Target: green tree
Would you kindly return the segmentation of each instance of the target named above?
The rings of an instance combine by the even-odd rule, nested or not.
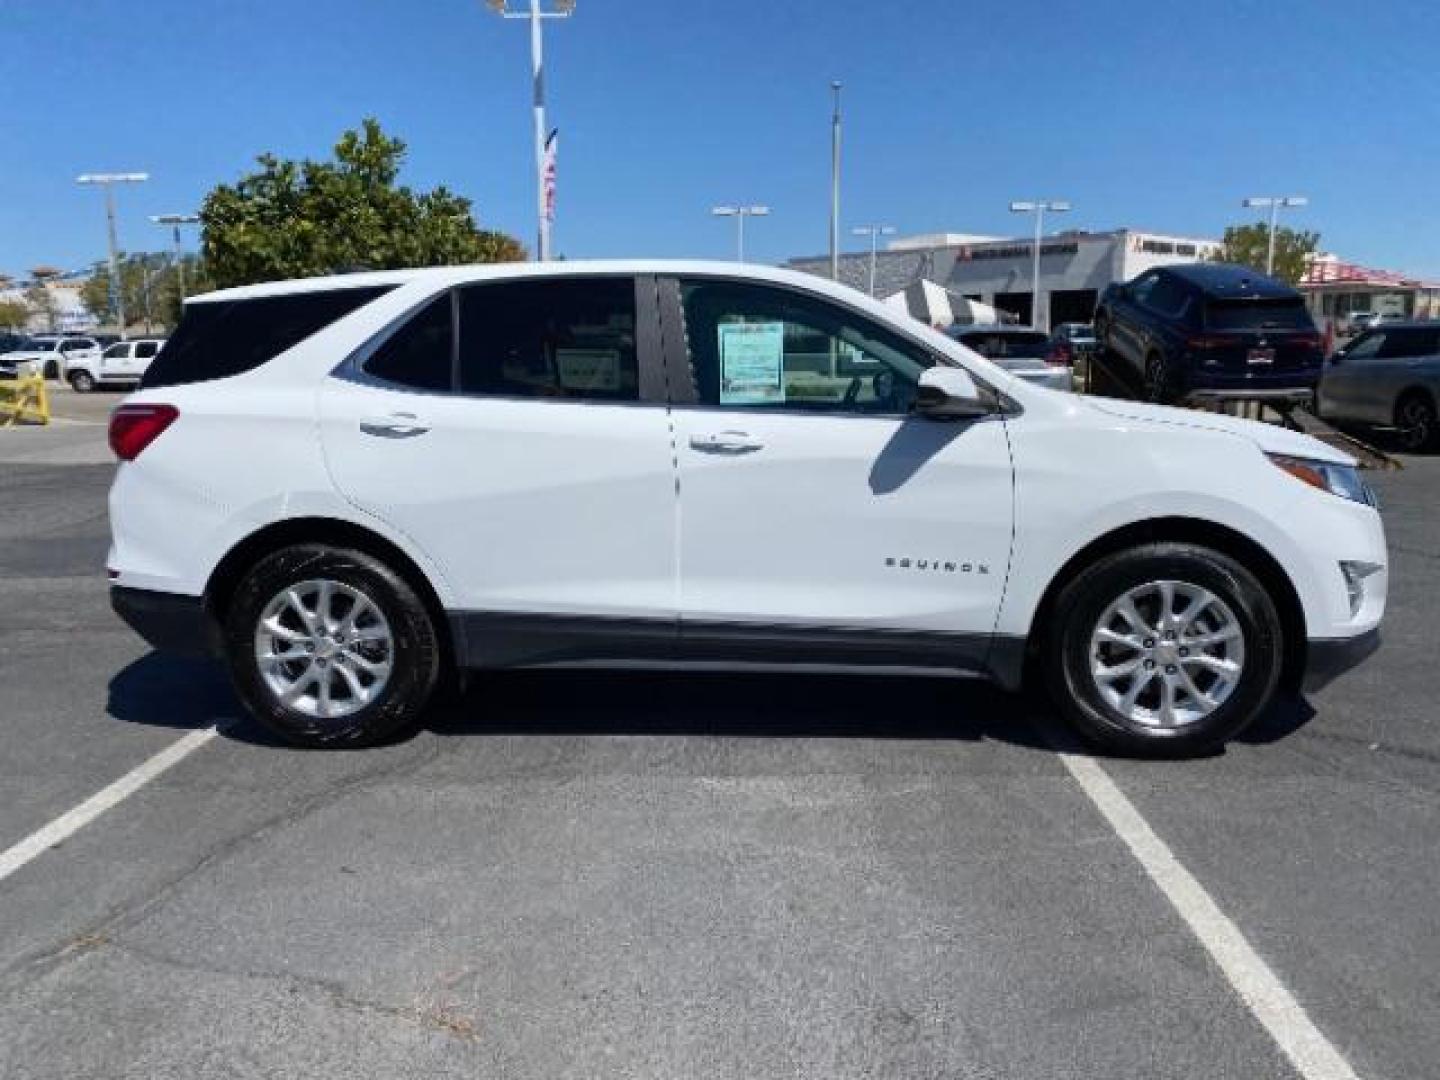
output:
[[[258,157],[259,170],[209,192],[201,209],[203,260],[217,287],[353,270],[520,260],[525,250],[512,236],[476,227],[470,201],[441,187],[423,194],[397,183],[406,144],[386,136],[375,119],[365,119],[361,130],[345,132],[336,146],[333,161],[283,160],[269,153]]]
[[[53,292],[42,283],[36,282],[27,289],[24,295],[26,304],[33,315],[38,315],[45,330],[52,333],[57,329],[59,309],[59,304]]]
[[[181,302],[181,283],[174,256],[168,253],[133,253],[122,255],[118,261],[120,278],[127,319],[131,326],[148,326],[150,330],[174,327],[179,321]],[[108,263],[103,261],[95,264],[80,293],[82,302],[91,315],[104,324],[113,318],[111,300],[111,280]],[[182,259],[185,294],[192,295],[215,288],[202,262],[195,255],[184,255]]]
[[[1220,248],[1213,257],[1215,261],[1247,266],[1263,273],[1266,267],[1269,231],[1267,222],[1227,227]],[[1295,230],[1279,226],[1276,230],[1273,276],[1292,284],[1297,283],[1305,273],[1309,258],[1317,251],[1320,238],[1319,232]]]
[[[21,330],[26,326],[31,311],[24,302],[17,300],[0,300],[0,329],[9,330]]]

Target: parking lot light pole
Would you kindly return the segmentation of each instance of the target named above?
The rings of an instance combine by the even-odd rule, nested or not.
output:
[[[1303,196],[1271,196],[1267,197],[1251,197],[1243,199],[1242,204],[1245,208],[1269,209],[1266,274],[1273,275],[1278,211],[1282,208],[1296,208],[1308,205],[1308,198]]]
[[[124,305],[123,289],[119,277],[114,185],[118,183],[139,183],[149,179],[148,173],[83,174],[75,179],[77,183],[83,185],[100,185],[105,189],[108,230],[108,250],[110,285],[117,315],[119,335],[122,340],[126,338],[126,316]]]
[[[712,215],[718,217],[732,217],[736,219],[737,225],[737,262],[745,262],[745,221],[747,217],[761,217],[770,215],[770,208],[766,206],[754,205],[737,205],[735,206],[721,206],[712,208]]]
[[[831,86],[833,97],[832,130],[830,232],[829,240],[830,270],[832,281],[839,281],[839,222],[841,147],[842,129],[841,98],[842,82],[832,81]]]
[[[187,296],[182,255],[180,225],[199,223],[200,217],[194,214],[163,214],[150,216],[150,220],[157,225],[167,225],[172,227],[173,248],[178,282],[179,295],[182,302]]]
[[[551,220],[547,173],[547,140],[544,92],[544,74],[542,22],[547,19],[567,18],[574,13],[575,0],[554,0],[551,10],[542,9],[542,0],[530,0],[527,8],[511,9],[507,0],[487,0],[488,7],[505,19],[529,19],[530,27],[533,87],[533,108],[537,181],[538,242],[537,255],[538,261],[548,261],[551,256]]]
[[[1032,266],[1032,302],[1031,325],[1037,329],[1048,329],[1048,318],[1044,319],[1042,324],[1039,293],[1041,245],[1042,241],[1044,217],[1047,211],[1057,213],[1068,212],[1071,208],[1069,201],[1057,200],[1032,200],[1028,201],[1011,201],[1009,210],[1014,213],[1034,213],[1035,223]]]
[[[870,249],[868,279],[868,292],[870,296],[874,297],[876,293],[876,286],[878,247],[878,241],[881,236],[894,235],[897,231],[894,227],[886,225],[871,225],[852,228],[852,234],[858,236],[868,236],[870,240]]]

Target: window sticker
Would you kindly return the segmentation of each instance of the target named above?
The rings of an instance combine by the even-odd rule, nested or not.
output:
[[[765,323],[723,324],[718,327],[721,364],[720,404],[760,404],[783,403],[785,399],[783,380],[784,335],[785,324],[781,322]]]
[[[620,352],[614,349],[582,348],[564,348],[555,350],[556,364],[560,385],[564,390],[583,391],[617,392],[620,388]]]

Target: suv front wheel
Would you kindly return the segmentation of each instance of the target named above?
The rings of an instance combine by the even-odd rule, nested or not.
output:
[[[1179,400],[1181,393],[1174,365],[1161,352],[1152,352],[1147,358],[1145,368],[1145,386],[1146,400],[1152,403],[1170,405]]]
[[[363,552],[317,545],[301,545],[277,551],[258,562],[243,578],[230,604],[224,627],[227,658],[235,687],[244,704],[265,727],[289,743],[309,747],[363,746],[380,742],[414,726],[432,695],[440,672],[440,643],[428,610],[408,583],[383,563]]]
[[[1282,656],[1282,628],[1274,603],[1259,581],[1237,561],[1215,550],[1186,543],[1153,543],[1107,556],[1079,573],[1058,595],[1047,654],[1048,680],[1057,704],[1083,736],[1104,747],[1129,753],[1183,755],[1213,750],[1247,726],[1271,700],[1278,681]]]

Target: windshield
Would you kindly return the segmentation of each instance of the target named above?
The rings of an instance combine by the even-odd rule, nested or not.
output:
[[[1240,300],[1211,300],[1207,307],[1207,323],[1211,330],[1259,330],[1263,329],[1314,330],[1314,325],[1302,299],[1296,298]]]

